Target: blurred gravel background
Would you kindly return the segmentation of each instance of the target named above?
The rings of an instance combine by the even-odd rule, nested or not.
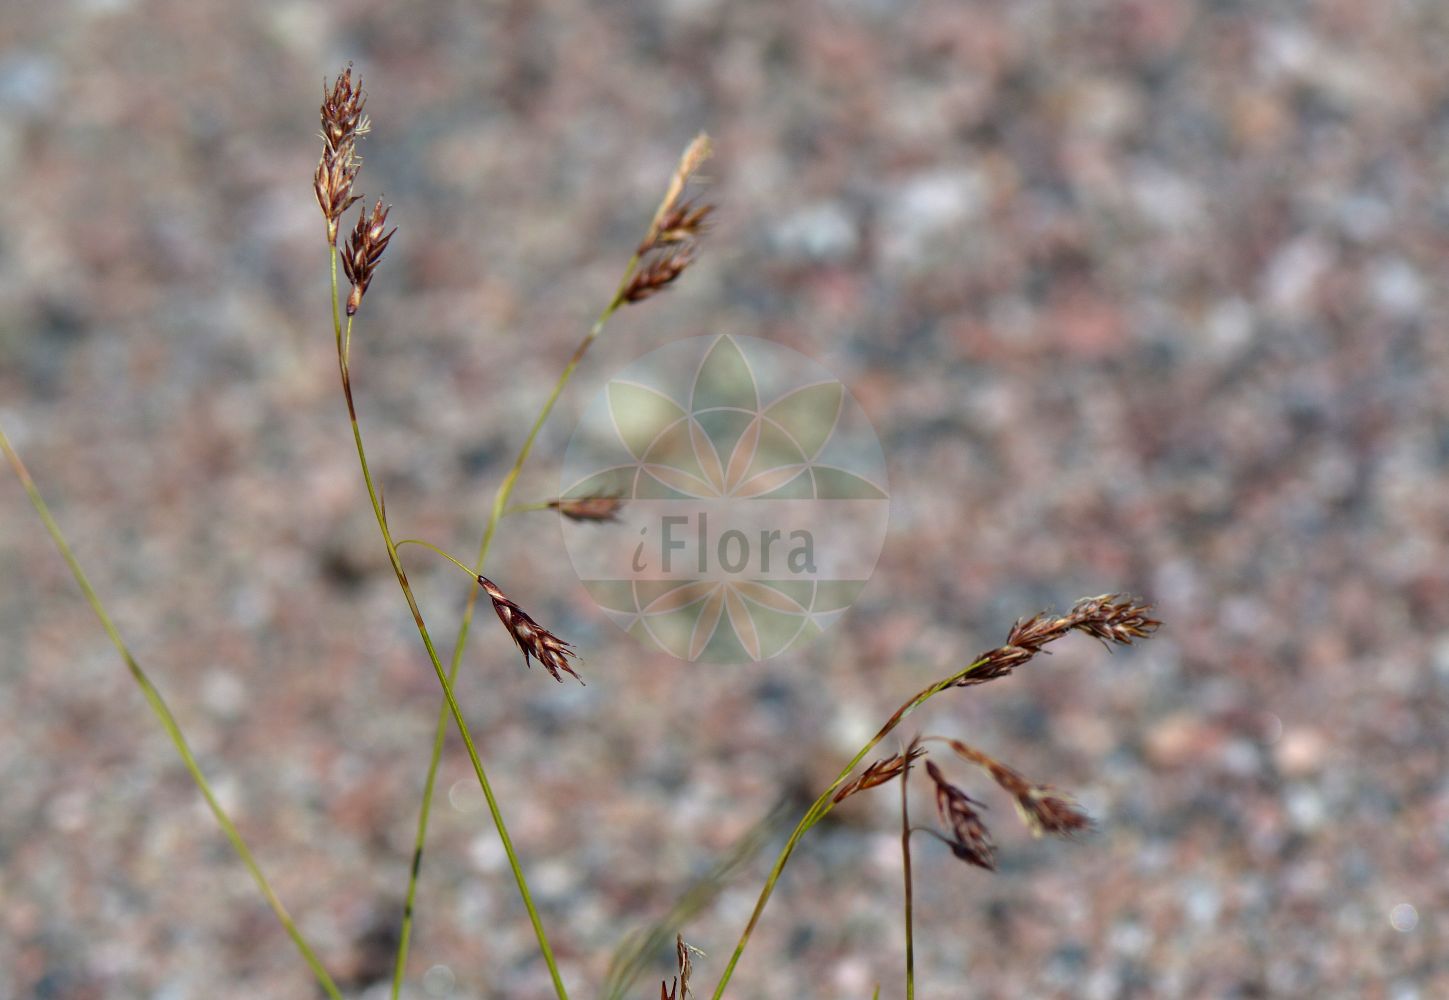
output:
[[[353,59],[372,98],[362,190],[387,196],[401,229],[371,290],[353,349],[360,408],[395,526],[473,552],[494,487],[558,369],[609,292],[681,148],[702,127],[714,134],[720,223],[681,286],[611,326],[552,423],[519,497],[547,496],[578,407],[609,373],[669,339],[722,331],[768,337],[818,359],[851,385],[880,432],[892,473],[893,523],[877,576],[843,626],[788,661],[705,669],[649,654],[612,628],[581,590],[547,516],[503,536],[490,572],[526,607],[585,651],[586,689],[524,671],[501,629],[477,630],[460,685],[575,994],[590,997],[621,932],[655,917],[777,801],[819,788],[900,699],[1004,635],[1015,617],[1112,589],[1147,594],[1169,626],[1144,648],[1111,657],[1077,639],[1008,681],[937,700],[918,726],[975,740],[1030,774],[1080,792],[1102,827],[1081,845],[1030,841],[990,791],[1003,871],[990,877],[918,842],[921,997],[1449,997],[1449,698],[1449,360],[1443,275],[1449,264],[1449,6],[1421,2],[767,2],[555,3],[11,0],[0,17],[0,419],[27,459],[127,638],[154,675],[288,905],[353,997],[383,997],[438,694],[367,512],[336,384],[321,223],[310,189],[322,79]],[[0,498],[0,998],[304,998],[312,981],[217,830],[7,470]],[[798,854],[735,981],[739,998],[898,997],[903,952],[894,793],[844,807]],[[543,998],[548,984],[462,751],[450,742],[423,878],[408,997]],[[763,857],[686,930],[712,988],[763,878]],[[464,594],[454,570],[419,558],[412,569],[436,634],[450,639]],[[663,953],[636,995],[671,968]]]

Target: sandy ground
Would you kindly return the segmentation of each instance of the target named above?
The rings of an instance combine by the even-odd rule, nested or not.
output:
[[[1083,843],[1035,842],[1014,827],[1008,801],[982,786],[1002,852],[994,877],[917,841],[920,997],[1432,997],[1449,995],[1449,806],[1444,715],[1449,685],[1449,385],[1443,276],[1449,263],[1449,9],[1434,3],[941,2],[383,3],[56,0],[0,10],[0,421],[22,451],[125,635],[154,676],[286,902],[352,997],[383,997],[438,693],[370,521],[335,381],[320,222],[310,189],[321,80],[352,59],[372,96],[362,189],[387,195],[400,230],[370,291],[354,346],[359,404],[393,523],[463,553],[474,551],[494,488],[555,375],[610,290],[681,147],[702,127],[713,133],[719,224],[681,286],[612,324],[547,430],[519,496],[548,496],[580,404],[610,373],[670,339],[723,331],[769,338],[819,360],[850,385],[879,431],[892,477],[892,524],[876,576],[842,626],[801,653],[755,665],[699,667],[647,652],[607,622],[580,587],[547,515],[504,534],[490,574],[584,652],[585,688],[526,671],[496,625],[475,634],[460,688],[575,995],[592,996],[621,933],[655,918],[783,796],[796,811],[903,697],[1003,637],[1015,617],[1108,590],[1147,595],[1168,625],[1150,644],[1110,657],[1082,638],[1009,680],[938,699],[907,728],[971,738],[1030,774],[1078,792],[1100,825]],[[8,473],[0,486],[0,998],[310,998],[316,988],[224,841]],[[792,864],[734,984],[737,998],[899,997],[903,946],[894,794],[862,797],[813,834]],[[440,783],[406,995],[532,999],[552,995],[460,746],[452,741]],[[764,876],[761,857],[685,929],[712,987]],[[424,609],[447,646],[466,592],[444,564],[412,563]],[[672,960],[663,952],[633,995],[647,997]]]

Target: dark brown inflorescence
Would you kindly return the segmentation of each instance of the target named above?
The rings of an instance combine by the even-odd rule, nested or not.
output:
[[[361,162],[356,151],[356,140],[370,129],[370,123],[363,109],[366,98],[358,80],[355,86],[350,66],[335,81],[330,91],[325,88],[320,111],[324,148],[314,178],[314,188],[317,200],[327,222],[329,244],[336,245],[341,215],[361,197],[352,193]]]
[[[960,741],[948,739],[946,743],[960,756],[986,771],[995,783],[1014,798],[1020,816],[1034,835],[1050,834],[1069,837],[1090,828],[1091,820],[1070,797],[1048,786],[1030,781],[1013,769],[985,753]]]
[[[382,254],[396,229],[386,230],[386,219],[391,206],[384,206],[380,198],[370,213],[364,209],[360,210],[357,222],[349,238],[346,250],[342,255],[343,270],[352,287],[346,303],[347,316],[355,315],[366,292]]]
[[[708,220],[714,210],[714,205],[691,200],[680,203],[674,207],[661,219],[657,229],[640,246],[638,250],[641,254],[660,247],[695,241],[708,229]]]
[[[549,508],[556,510],[563,516],[576,522],[611,522],[616,520],[625,503],[622,497],[615,495],[599,495],[571,498],[558,498],[548,502]]]
[[[1146,638],[1162,624],[1149,617],[1150,606],[1141,604],[1126,596],[1110,594],[1081,600],[1064,617],[1041,614],[1017,622],[1010,633],[1006,644],[976,657],[980,665],[956,684],[962,687],[977,685],[1008,675],[1018,666],[1035,657],[1048,644],[1075,630],[1107,642],[1130,646],[1136,639]]]
[[[353,191],[361,165],[356,141],[370,130],[370,122],[364,111],[366,97],[359,79],[355,83],[349,66],[324,93],[320,113],[324,146],[314,178],[314,191],[326,221],[329,246],[336,247],[342,215],[362,197]],[[386,247],[396,229],[386,230],[388,210],[379,199],[371,212],[363,209],[341,255],[343,270],[352,287],[346,302],[347,316],[355,315]]]
[[[981,805],[973,800],[961,789],[947,781],[938,767],[931,761],[926,761],[926,770],[936,787],[936,801],[939,814],[952,834],[946,841],[957,858],[988,870],[995,870],[994,854],[996,850],[990,834],[975,807]]]
[[[350,64],[336,79],[330,92],[325,89],[320,112],[323,128],[323,139],[329,149],[341,149],[356,137],[367,132],[369,123],[364,111],[366,97],[359,78],[355,85]]]
[[[899,753],[872,763],[854,779],[841,786],[834,795],[832,801],[838,803],[859,792],[885,784],[904,773],[907,769],[909,764],[926,753],[925,748],[913,746],[906,754]]]
[[[647,260],[632,277],[623,294],[624,300],[630,303],[641,302],[662,291],[675,281],[694,261],[697,251],[693,244],[683,244],[670,247],[659,254]]]
[[[476,579],[491,600],[500,621],[523,653],[526,666],[531,666],[531,659],[536,658],[555,680],[562,682],[561,670],[583,682],[568,660],[576,656],[570,644],[563,641],[542,627],[487,578],[480,575]]]

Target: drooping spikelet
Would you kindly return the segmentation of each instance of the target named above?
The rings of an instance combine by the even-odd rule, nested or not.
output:
[[[526,667],[531,665],[531,659],[536,658],[556,681],[562,682],[561,670],[582,681],[568,660],[576,656],[570,644],[563,641],[542,627],[486,577],[480,575],[476,579],[491,600],[500,621],[523,653]]]
[[[616,520],[625,503],[622,497],[615,495],[596,495],[579,497],[553,499],[548,502],[549,508],[556,510],[564,517],[577,522],[611,522]]]
[[[1027,786],[1016,798],[1018,808],[1028,826],[1037,837],[1046,834],[1063,837],[1069,837],[1090,829],[1092,825],[1091,819],[1072,798],[1046,785],[1033,784]]]
[[[985,770],[996,784],[1012,796],[1023,820],[1035,836],[1046,834],[1068,837],[1090,828],[1091,820],[1070,797],[1046,785],[1029,781],[1023,775],[987,754],[958,740],[946,739],[946,743],[960,756]]]
[[[939,814],[953,834],[947,842],[956,858],[991,871],[995,869],[994,857],[995,847],[989,832],[975,807],[981,805],[956,786],[947,781],[934,762],[927,760],[926,769],[936,787],[936,801]]]

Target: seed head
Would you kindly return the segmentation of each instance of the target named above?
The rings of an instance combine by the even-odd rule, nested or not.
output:
[[[386,230],[386,219],[391,206],[384,206],[379,198],[370,215],[365,209],[360,210],[357,222],[349,238],[348,245],[342,257],[343,270],[353,287],[346,304],[347,316],[355,315],[383,253],[396,229]]]
[[[1006,675],[1044,650],[1045,646],[1075,630],[1102,640],[1106,644],[1131,645],[1136,639],[1148,637],[1160,626],[1160,622],[1147,616],[1152,606],[1138,603],[1131,597],[1110,594],[1080,600],[1066,616],[1054,616],[1044,613],[1016,622],[1005,645],[981,654],[976,658],[980,665],[956,684],[961,687],[984,683]]]
[[[1018,772],[982,751],[960,741],[945,740],[955,753],[986,771],[997,785],[1013,797],[1019,814],[1034,836],[1046,834],[1069,837],[1091,828],[1091,820],[1071,798],[1047,785],[1031,782]]]
[[[350,65],[336,79],[331,89],[324,88],[320,114],[324,147],[314,178],[314,190],[320,207],[327,221],[329,244],[336,245],[340,216],[361,197],[351,193],[361,164],[356,151],[356,139],[368,132],[371,124],[363,110],[366,98],[359,81],[354,84]]]
[[[1073,799],[1045,785],[1031,785],[1023,795],[1017,797],[1016,802],[1024,821],[1035,836],[1046,834],[1068,838],[1091,829],[1091,820]]]
[[[490,598],[500,621],[523,653],[526,666],[531,666],[531,659],[536,658],[556,681],[562,682],[561,670],[582,681],[569,662],[569,658],[576,657],[570,644],[563,641],[542,627],[487,578],[480,575],[476,579]]]
[[[597,495],[571,498],[559,498],[549,501],[548,506],[558,511],[562,516],[577,522],[611,522],[616,520],[624,505],[622,497],[615,495]]]
[[[1151,606],[1135,604],[1134,599],[1121,595],[1108,594],[1082,600],[1073,608],[1074,628],[1107,643],[1129,646],[1137,639],[1149,637],[1162,623],[1146,615]]]
[[[707,134],[701,132],[690,144],[682,155],[644,239],[638,250],[642,254],[660,246],[660,234],[668,230],[679,227],[679,210],[690,206],[680,204],[686,187],[701,166],[713,153],[712,144]],[[697,222],[701,224],[710,211],[710,206],[704,206]]]
[[[344,212],[362,198],[353,193],[353,187],[361,164],[350,144],[340,149],[325,148],[314,175],[314,192],[327,223],[329,245],[336,245],[340,218]]]
[[[625,302],[637,303],[653,296],[675,281],[689,267],[698,253],[693,243],[673,245],[647,261],[632,277],[622,296]]]
[[[832,801],[838,803],[859,792],[887,783],[905,772],[909,764],[926,753],[925,748],[914,746],[905,754],[899,753],[872,763],[854,779],[842,786],[834,795]]]
[[[701,132],[684,152],[671,178],[665,194],[636,253],[642,262],[620,295],[621,302],[638,303],[658,293],[678,278],[697,257],[698,246],[714,208],[711,204],[683,200],[687,184],[713,152],[709,137]]]
[[[974,807],[981,805],[945,779],[933,761],[926,761],[926,770],[936,787],[936,801],[939,814],[953,834],[947,842],[956,858],[989,870],[995,870],[994,856],[995,848],[987,828]]]
[[[336,79],[330,91],[324,88],[323,99],[320,110],[324,142],[329,149],[340,149],[368,131],[370,123],[363,110],[367,98],[358,78],[355,87],[350,64]]]
[[[709,229],[709,218],[716,208],[711,203],[697,203],[691,200],[680,204],[671,209],[661,220],[657,231],[652,231],[637,250],[642,254],[661,247],[697,240]]]

